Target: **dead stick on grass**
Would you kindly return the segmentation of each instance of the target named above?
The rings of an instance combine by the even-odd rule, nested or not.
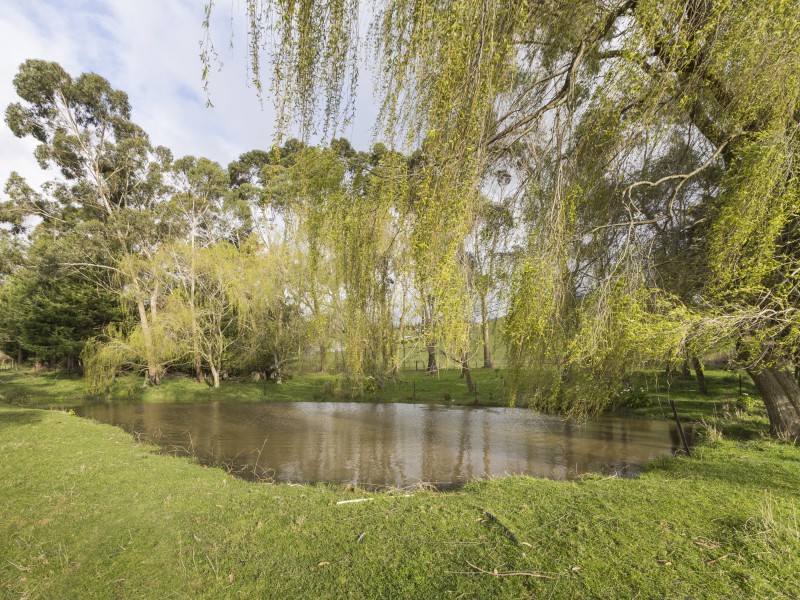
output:
[[[491,571],[487,571],[467,561],[468,565],[480,573],[495,576],[493,577],[523,576],[547,579],[555,579],[554,577],[540,573],[524,572],[500,572],[496,570]]]

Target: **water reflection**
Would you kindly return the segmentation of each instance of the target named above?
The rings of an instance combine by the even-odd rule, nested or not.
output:
[[[178,453],[194,453],[202,462],[225,465],[244,476],[268,475],[278,481],[301,482],[335,482],[403,486],[423,482],[442,487],[457,485],[470,478],[520,474],[564,480],[589,472],[629,475],[637,473],[645,461],[678,451],[679,437],[673,422],[607,416],[587,423],[570,422],[521,409],[503,408],[456,408],[432,405],[343,403],[236,404],[218,403],[186,404],[108,404],[76,408],[76,412],[99,421],[119,425]]]

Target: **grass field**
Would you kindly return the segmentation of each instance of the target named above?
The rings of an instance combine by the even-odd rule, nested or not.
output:
[[[486,406],[502,406],[508,403],[509,376],[504,369],[478,369],[470,371],[477,387],[477,395],[469,392],[457,369],[442,370],[434,375],[421,371],[400,371],[396,379],[387,383],[383,389],[368,385],[360,396],[347,394],[347,380],[328,374],[299,375],[282,383],[243,381],[224,381],[218,390],[182,376],[167,377],[159,387],[143,387],[141,379],[130,376],[119,377],[108,399],[115,401],[188,402],[223,400],[270,402],[335,400],[360,401],[471,404],[477,403]],[[731,371],[709,370],[706,374],[709,392],[708,398],[698,394],[695,379],[665,378],[662,373],[651,372],[640,374],[614,406],[616,410],[658,416],[664,414],[670,399],[676,400],[682,415],[694,421],[741,405],[748,410],[758,410],[757,393],[748,376],[742,377],[741,395],[739,391],[739,374]],[[40,374],[0,370],[0,399],[17,404],[41,407],[76,404],[88,400],[82,378],[54,373]],[[343,390],[337,394],[337,382]]]
[[[116,401],[130,400],[152,402],[208,401],[226,399],[241,401],[274,402],[328,400],[399,402],[451,402],[462,404],[475,403],[475,395],[468,392],[465,381],[459,377],[459,370],[451,369],[432,375],[422,371],[400,371],[395,381],[389,381],[382,391],[369,383],[359,396],[348,394],[348,380],[329,374],[310,374],[296,376],[279,384],[269,381],[224,381],[218,390],[184,376],[167,377],[158,387],[143,387],[141,379],[127,376],[118,379],[108,399]],[[55,406],[86,401],[87,395],[83,382],[79,377],[50,374],[17,373],[12,371],[0,372],[0,393],[6,402]],[[477,386],[479,403],[487,405],[504,405],[506,374],[503,370],[479,369],[471,373]],[[336,393],[337,381],[342,390]]]
[[[621,402],[632,415],[661,416],[667,397],[675,399],[683,416],[708,421],[693,455],[651,462],[637,480],[592,476],[576,482],[557,482],[521,477],[474,481],[457,491],[444,493],[421,489],[374,492],[343,487],[248,483],[189,460],[160,455],[116,428],[87,421],[61,411],[0,404],[0,598],[342,598],[523,598],[799,598],[800,538],[797,513],[800,496],[800,447],[766,437],[767,422],[745,382],[740,396],[736,374],[711,371],[708,398],[698,396],[691,381],[656,384],[655,373],[642,375]],[[191,394],[192,399],[298,400],[322,390],[329,377],[296,378],[283,385],[229,382],[218,391],[182,379],[143,392],[135,382],[122,387],[153,402]],[[80,380],[4,373],[0,378],[0,395],[23,403],[38,399],[63,406],[83,396]],[[438,379],[419,373],[416,392],[436,401],[445,388],[465,387],[456,372]],[[407,401],[406,390],[386,390],[384,401]],[[503,372],[484,371],[483,390]]]
[[[282,597],[286,598],[637,597],[796,598],[800,593],[800,535],[797,522],[800,448],[765,439],[747,442],[721,441],[699,448],[693,456],[656,461],[636,480],[596,477],[570,483],[518,477],[472,482],[457,492],[408,491],[375,493],[333,487],[251,484],[185,460],[157,455],[118,429],[86,421],[62,412],[3,407],[0,416],[0,598],[233,598]],[[336,502],[363,498],[374,500],[347,504]]]

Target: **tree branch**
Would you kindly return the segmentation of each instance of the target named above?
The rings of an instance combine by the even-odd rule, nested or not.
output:
[[[582,63],[587,50],[590,45],[603,38],[610,31],[617,19],[635,5],[636,0],[628,0],[617,9],[609,14],[600,27],[596,27],[585,37],[581,41],[565,71],[566,76],[560,89],[547,103],[532,113],[513,123],[491,137],[487,142],[487,146],[491,146],[521,128],[527,128],[522,132],[523,136],[529,130],[527,126],[537,121],[545,113],[564,104],[573,92],[578,71]],[[503,116],[498,123],[502,122],[508,116]],[[555,73],[552,77],[559,76]]]
[[[636,227],[646,225],[652,225],[671,218],[674,201],[685,182],[692,178],[711,165],[722,154],[729,143],[738,136],[733,136],[722,143],[708,159],[694,170],[688,173],[675,174],[666,176],[654,181],[643,180],[635,182],[626,187],[622,194],[629,199],[628,205],[631,206],[631,195],[634,189],[641,186],[655,187],[669,181],[679,179],[681,180],[671,197],[665,213],[656,217],[643,220],[631,220],[597,226],[584,235],[591,235],[601,230],[618,227]],[[641,210],[637,209],[638,214],[642,214]]]

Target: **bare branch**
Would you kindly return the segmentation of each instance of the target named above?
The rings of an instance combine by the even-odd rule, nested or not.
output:
[[[683,185],[690,179],[695,176],[714,163],[723,152],[726,146],[737,136],[733,136],[721,144],[707,160],[691,172],[671,175],[663,177],[655,181],[641,180],[633,183],[626,187],[622,194],[628,198],[628,208],[632,205],[632,191],[641,186],[656,187],[668,181],[679,179],[680,182],[671,196],[665,213],[656,217],[642,220],[635,220],[631,214],[631,220],[597,226],[583,235],[591,235],[601,230],[618,227],[635,227],[656,224],[672,217],[672,209],[676,198]],[[637,209],[637,214],[642,214],[641,210]]]

